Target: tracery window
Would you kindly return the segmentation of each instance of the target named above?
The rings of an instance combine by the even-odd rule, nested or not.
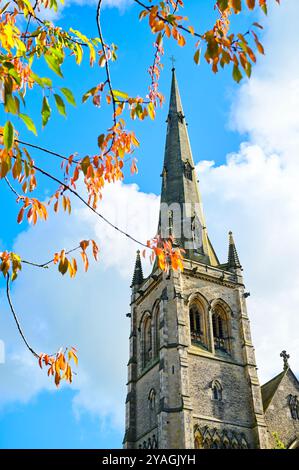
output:
[[[154,318],[154,356],[157,357],[159,356],[160,344],[160,310],[159,306],[157,306],[155,311]]]
[[[156,411],[156,393],[155,389],[152,388],[149,393],[148,399],[149,403],[149,409],[152,411]]]
[[[190,326],[191,339],[192,343],[196,344],[200,344],[206,346],[205,329],[204,318],[203,311],[197,303],[195,303],[190,306],[189,312]]]
[[[230,352],[229,339],[228,321],[226,312],[219,306],[217,306],[214,311],[212,317],[213,330],[214,344],[216,350],[218,350],[229,353]]]
[[[143,363],[145,367],[151,360],[152,356],[152,344],[151,323],[151,318],[147,317],[144,324],[143,339],[144,344],[143,345]]]
[[[156,396],[156,392],[154,388],[152,388],[149,393],[148,398],[149,411],[150,425],[151,427],[157,424],[157,409]]]

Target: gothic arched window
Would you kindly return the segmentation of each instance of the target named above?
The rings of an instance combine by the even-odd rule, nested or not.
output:
[[[148,399],[149,403],[149,409],[153,411],[157,410],[156,409],[156,393],[155,389],[152,388],[149,393]]]
[[[189,313],[190,325],[190,329],[191,339],[192,343],[199,344],[206,346],[204,317],[203,312],[203,311],[197,303],[195,303],[190,306]]]
[[[222,401],[222,388],[221,384],[218,380],[214,380],[212,383],[212,396],[213,400]]]
[[[242,433],[241,438],[241,448],[244,449],[248,449],[248,444],[246,440],[244,435]]]
[[[154,449],[158,449],[158,442],[154,433],[152,440],[152,448]]]
[[[152,357],[152,344],[151,323],[151,318],[147,317],[144,324],[143,337],[143,355],[144,360],[143,362],[145,367],[148,363],[149,363]]]
[[[194,447],[195,449],[199,449],[203,448],[203,438],[202,434],[196,425],[194,433]]]
[[[150,425],[152,426],[156,424],[157,420],[157,410],[156,397],[156,393],[155,389],[152,388],[149,393],[148,397],[148,401],[150,417]]]
[[[160,344],[160,310],[159,306],[157,306],[155,311],[154,318],[154,353],[155,357],[158,357],[159,356]]]
[[[218,350],[229,353],[229,341],[228,326],[228,322],[227,315],[223,308],[217,306],[214,311],[212,315],[213,332],[215,349]]]
[[[233,436],[231,444],[231,448],[234,449],[239,449],[240,447],[239,443],[235,436]]]

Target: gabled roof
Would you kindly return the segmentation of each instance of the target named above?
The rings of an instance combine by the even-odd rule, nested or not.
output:
[[[285,368],[282,372],[266,383],[261,387],[262,398],[264,411],[266,411],[272,400],[278,388],[284,377],[287,375],[291,376],[298,385],[298,389],[299,387],[299,382],[296,376],[289,367]]]
[[[285,370],[266,383],[261,387],[262,398],[264,411],[267,409],[273,397],[281,382],[287,371],[288,370]]]

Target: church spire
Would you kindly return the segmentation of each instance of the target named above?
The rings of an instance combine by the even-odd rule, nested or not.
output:
[[[228,260],[228,268],[237,269],[241,269],[241,266],[238,255],[233,236],[232,232],[230,230],[229,235],[229,241]]]
[[[133,277],[131,286],[133,289],[133,287],[141,285],[144,279],[143,274],[141,260],[140,255],[140,251],[138,250],[137,252],[135,265]]]
[[[162,179],[161,203],[159,225],[159,234],[164,238],[168,238],[170,234],[174,237],[175,243],[186,251],[185,257],[216,266],[219,262],[208,237],[202,206],[202,202],[198,187],[197,178],[182,104],[176,74],[173,67],[169,109],[167,120],[167,131]]]

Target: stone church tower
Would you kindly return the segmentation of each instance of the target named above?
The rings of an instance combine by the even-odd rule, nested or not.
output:
[[[170,270],[168,274],[160,271],[155,264],[150,276],[144,279],[139,252],[137,256],[132,285],[131,309],[130,354],[128,365],[128,392],[126,402],[126,430],[124,440],[124,448],[154,448],[169,449],[202,448],[268,448],[268,437],[260,386],[257,375],[254,350],[251,338],[242,271],[232,233],[229,234],[228,261],[223,264],[219,262],[207,233],[188,134],[175,72],[173,68],[164,163],[162,171],[161,207],[158,232],[163,237],[172,234],[176,245],[185,249],[183,272]]]

